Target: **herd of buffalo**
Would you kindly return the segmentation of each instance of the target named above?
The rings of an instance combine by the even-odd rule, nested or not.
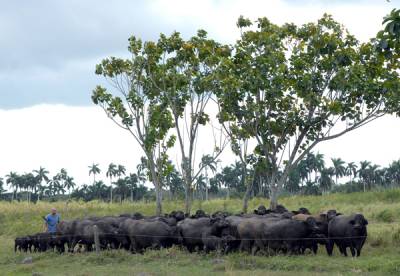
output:
[[[156,216],[146,217],[138,213],[115,216],[91,217],[59,222],[56,233],[40,233],[15,239],[15,250],[26,251],[37,251],[56,250],[62,254],[66,249],[70,252],[84,248],[88,251],[93,250],[96,235],[101,249],[114,249],[123,248],[134,253],[143,251],[148,248],[156,249],[170,247],[174,245],[183,246],[190,252],[203,250],[207,252],[215,250],[225,254],[235,251],[246,251],[253,254],[260,252],[271,254],[281,253],[286,254],[303,254],[308,249],[317,254],[319,244],[325,245],[328,254],[331,256],[335,243],[343,255],[347,256],[347,248],[350,248],[352,256],[359,256],[367,235],[367,221],[362,214],[344,215],[333,210],[314,215],[310,214],[307,208],[300,208],[296,211],[288,211],[284,206],[280,205],[273,211],[262,205],[251,214],[241,214],[233,215],[227,212],[219,211],[208,216],[202,209],[190,216],[180,211],[175,211],[160,217]]]

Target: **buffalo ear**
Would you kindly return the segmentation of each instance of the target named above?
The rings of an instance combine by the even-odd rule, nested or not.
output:
[[[336,216],[343,215],[342,213],[336,213]]]
[[[258,210],[255,209],[253,212],[255,213],[253,214],[258,214]]]
[[[300,213],[299,211],[290,211],[295,215],[296,215]]]
[[[368,220],[364,218],[364,224],[367,225],[368,225]]]
[[[350,222],[349,223],[353,225],[355,224],[355,221],[354,220],[350,220]]]

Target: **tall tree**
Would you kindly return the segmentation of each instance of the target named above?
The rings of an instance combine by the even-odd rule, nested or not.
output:
[[[107,170],[106,175],[110,180],[110,204],[112,203],[113,199],[113,185],[112,178],[116,176],[117,176],[118,172],[118,168],[117,167],[114,163],[110,163]]]
[[[17,193],[19,186],[18,179],[19,175],[15,172],[12,172],[12,171],[7,175],[6,176],[6,181],[7,185],[9,185],[13,191],[12,196],[12,200],[14,200],[14,196],[17,200]]]
[[[199,167],[203,167],[205,170],[205,175],[204,173],[205,179],[205,199],[207,202],[209,198],[208,196],[209,182],[208,169],[210,169],[212,173],[215,173],[217,168],[216,169],[217,164],[217,160],[212,156],[208,155],[203,155],[200,162]]]
[[[369,174],[368,169],[371,164],[371,162],[367,161],[361,161],[360,164],[360,166],[357,172],[358,175],[363,184],[363,190],[365,193],[366,189],[366,186],[368,182],[368,180]]]
[[[108,117],[119,127],[129,132],[145,154],[146,166],[149,171],[148,178],[154,185],[156,193],[156,215],[162,215],[162,182],[165,166],[168,160],[167,150],[174,145],[175,137],[167,135],[169,131],[173,126],[173,118],[168,108],[167,104],[161,95],[159,89],[155,87],[153,79],[154,74],[159,68],[159,61],[163,54],[158,45],[153,42],[142,43],[142,41],[133,36],[129,40],[129,45],[128,49],[131,55],[131,59],[124,59],[112,57],[104,60],[96,66],[96,74],[104,76],[112,85],[113,90],[119,94],[111,93],[105,88],[98,85],[93,91],[92,98],[94,104],[99,105],[105,112]]]
[[[38,185],[35,187],[35,191],[36,193],[36,189],[40,190],[39,194],[38,195],[38,200],[40,200],[41,193],[43,185],[43,181],[45,181],[47,183],[49,180],[49,176],[48,178],[49,171],[46,169],[40,166],[41,167],[37,170],[33,170],[33,171],[36,175]]]
[[[68,191],[69,196],[71,196],[71,192],[74,188],[76,185],[76,184],[73,177],[67,176],[66,176],[63,187]]]
[[[269,178],[271,193],[271,208],[276,209],[278,196],[291,170],[319,143],[337,138],[366,124],[386,114],[400,113],[400,101],[395,101],[400,83],[396,69],[386,67],[386,59],[381,57],[374,49],[374,41],[361,43],[328,15],[324,15],[317,23],[310,23],[300,26],[289,24],[278,26],[272,23],[266,18],[261,18],[256,21],[256,26],[252,28],[252,21],[240,17],[237,24],[241,29],[241,37],[233,47],[233,54],[222,62],[219,68],[219,78],[218,100],[220,107],[219,118],[223,121],[230,121],[231,125],[248,135],[256,144],[255,152],[266,158],[272,169]]]
[[[94,163],[90,166],[88,166],[89,170],[89,177],[92,173],[93,175],[93,184],[96,183],[96,176],[98,173],[99,175],[101,171],[99,167],[99,164],[96,164]]]
[[[322,191],[326,193],[327,192],[331,189],[333,185],[333,181],[332,178],[335,174],[335,169],[332,167],[328,167],[330,168],[324,168],[321,172],[321,174],[319,180],[319,184]]]
[[[5,190],[3,186],[4,186],[4,181],[2,177],[0,177],[0,197],[4,191],[5,193]]]
[[[333,164],[335,179],[335,183],[337,186],[338,182],[338,178],[345,176],[346,169],[345,162],[340,158],[331,158],[331,160]]]
[[[350,182],[352,182],[352,178],[355,178],[357,175],[357,170],[358,166],[353,162],[351,162],[347,164],[346,171],[346,175],[349,176],[350,176]]]
[[[150,71],[153,86],[157,89],[165,102],[173,118],[173,125],[179,146],[180,160],[180,169],[185,185],[185,211],[190,214],[192,191],[192,186],[205,168],[200,160],[196,160],[198,138],[200,130],[205,130],[205,126],[209,126],[214,136],[214,143],[209,143],[205,153],[216,160],[227,144],[227,139],[221,136],[223,133],[213,126],[209,119],[213,93],[213,73],[220,60],[219,57],[229,54],[229,48],[207,37],[207,33],[203,30],[199,30],[196,35],[185,41],[177,31],[170,36],[160,35],[157,45],[157,66],[152,67]]]

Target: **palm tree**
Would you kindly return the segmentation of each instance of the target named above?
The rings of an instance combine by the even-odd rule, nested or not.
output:
[[[357,175],[357,170],[358,166],[353,162],[351,162],[347,164],[346,171],[346,175],[349,176],[350,176],[350,184],[352,181],[352,177],[354,177],[354,179]]]
[[[200,174],[197,178],[195,184],[195,190],[197,191],[198,197],[201,200],[203,200],[203,195],[202,190],[204,190],[207,184],[206,185],[206,180],[203,174]]]
[[[49,180],[47,189],[45,193],[49,196],[55,196],[59,191],[60,184],[58,175],[54,175],[52,179]]]
[[[92,193],[93,196],[100,200],[104,196],[106,196],[107,192],[107,187],[104,183],[103,181],[98,181],[94,183],[94,184],[89,187],[90,191],[89,193]]]
[[[363,184],[363,190],[365,193],[366,189],[366,183],[368,180],[368,169],[371,163],[368,161],[361,161],[360,163],[360,167],[357,172],[357,175],[358,173],[360,179],[362,180]]]
[[[378,168],[381,166],[375,164],[374,165],[370,165],[368,169],[368,176],[369,182],[368,180],[369,185],[369,189],[373,188],[372,187],[372,184],[377,184],[378,181],[379,183],[379,172]]]
[[[125,166],[122,165],[118,165],[117,169],[117,173],[116,173],[119,179],[123,174],[125,177],[126,170]]]
[[[397,186],[400,184],[400,160],[396,161],[393,161],[389,166],[387,169],[387,176],[388,180],[391,184],[392,187]]]
[[[71,195],[71,191],[76,185],[74,181],[74,178],[69,176],[67,176],[64,182],[64,183],[63,187],[66,188],[69,194],[69,196]]]
[[[321,174],[319,178],[319,184],[322,191],[326,192],[330,190],[333,184],[332,178],[335,173],[333,172],[335,172],[334,168],[330,167],[331,168],[326,168],[321,171]]]
[[[200,169],[202,167],[204,167],[205,171],[205,185],[206,197],[206,201],[208,201],[208,188],[209,184],[208,171],[208,167],[214,173],[216,172],[217,160],[216,162],[215,158],[210,155],[204,155],[201,160],[201,162],[199,165]],[[244,179],[243,180],[244,182]]]
[[[322,171],[325,167],[324,155],[319,153],[318,152],[315,156],[314,160],[314,164],[315,180],[314,182],[317,182],[318,177],[318,173],[321,173]]]
[[[113,195],[112,178],[116,176],[117,176],[118,172],[118,168],[117,167],[114,163],[110,163],[108,169],[106,173],[106,176],[110,178],[110,204],[112,203],[113,199]]]
[[[100,174],[101,171],[99,167],[99,164],[96,164],[94,163],[90,166],[88,166],[89,170],[89,177],[92,173],[93,175],[93,185],[96,181],[95,178],[96,174]]]
[[[12,200],[14,200],[14,195],[16,199],[17,197],[17,193],[19,185],[18,180],[19,176],[16,172],[12,172],[12,171],[7,175],[6,176],[6,181],[7,185],[9,185],[13,190],[12,196]]]
[[[37,170],[33,170],[33,171],[36,175],[37,181],[37,185],[35,187],[35,193],[38,191],[36,191],[38,188],[39,190],[42,185],[43,181],[46,181],[46,184],[49,180],[49,176],[48,178],[49,171],[44,168],[40,166],[41,167]],[[40,200],[40,194],[38,197],[38,200]]]
[[[336,179],[335,183],[337,186],[338,182],[338,178],[340,177],[343,177],[345,174],[346,167],[345,166],[344,167],[345,163],[341,158],[331,158],[332,164],[333,162],[334,174]]]
[[[5,191],[3,185],[4,185],[4,181],[2,177],[0,177],[0,197],[1,195],[4,191]]]
[[[138,181],[139,183],[139,179],[137,175],[138,174],[132,173],[127,177],[126,178],[126,183],[128,187],[130,190],[130,194],[131,202],[133,202],[133,197],[134,191],[137,187]]]

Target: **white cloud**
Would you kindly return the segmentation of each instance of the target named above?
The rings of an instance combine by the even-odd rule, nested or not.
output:
[[[64,19],[63,24],[73,31],[74,36],[69,37],[65,34],[68,48],[72,45],[77,49],[82,48],[79,54],[62,48],[62,44],[46,45],[51,42],[51,34],[39,28],[43,23],[36,25],[32,21],[32,28],[36,30],[35,34],[44,33],[48,38],[42,41],[38,35],[36,39],[52,49],[62,56],[66,55],[69,59],[48,58],[58,64],[62,62],[62,67],[49,67],[44,71],[39,70],[40,64],[32,71],[11,73],[2,79],[1,92],[8,97],[15,97],[21,102],[26,102],[12,94],[17,90],[26,95],[44,90],[48,93],[63,94],[64,99],[84,94],[90,97],[90,91],[96,83],[102,83],[94,77],[93,68],[98,61],[95,57],[104,53],[105,57],[115,54],[116,48],[132,34],[140,30],[148,38],[157,37],[158,33],[174,29],[188,35],[200,28],[206,29],[214,39],[231,44],[240,35],[234,23],[240,15],[254,19],[265,16],[275,23],[293,22],[299,24],[317,20],[325,12],[332,14],[336,20],[342,23],[358,38],[364,41],[375,35],[380,28],[382,19],[395,5],[395,1],[388,3],[384,1],[297,1],[225,0],[181,1],[152,1],[143,11],[145,15],[133,18],[130,9],[122,7],[107,9],[104,1],[96,5],[95,12],[85,11],[89,7],[83,5],[79,12],[85,19],[85,28],[80,28],[81,20],[75,16],[69,27],[68,19]],[[63,167],[80,183],[90,183],[87,166],[94,162],[99,163],[104,171],[110,162],[121,163],[130,171],[134,169],[142,153],[128,133],[115,126],[102,112],[98,107],[74,107],[62,105],[40,105],[22,109],[0,110],[0,177],[11,171],[28,172],[41,166],[46,167],[53,174]],[[338,139],[321,145],[317,149],[328,157],[341,157],[347,161],[369,160],[380,165],[387,165],[390,161],[400,158],[400,148],[396,146],[400,138],[400,119],[391,117],[378,120],[363,128]],[[96,43],[88,41],[95,35],[84,32],[102,33],[98,20],[111,23],[122,30],[104,30],[109,47],[102,47],[102,52],[95,49]],[[25,55],[41,57],[41,52],[31,52],[39,46],[29,48],[29,44],[20,43],[19,62],[25,65]],[[205,148],[209,140],[209,134],[202,134],[200,149]],[[232,155],[228,154],[223,157],[224,164],[232,162]],[[171,159],[176,160],[176,153],[171,153]],[[6,41],[13,42],[12,36]],[[2,21],[6,25],[7,16]],[[70,40],[76,36],[80,40]],[[126,44],[120,51],[125,51]],[[136,10],[133,14],[141,14]],[[56,34],[61,38],[64,34]]]
[[[78,183],[90,183],[91,180],[88,175],[88,166],[94,162],[100,164],[101,169],[105,171],[109,163],[113,162],[127,166],[128,171],[133,171],[141,154],[140,149],[136,147],[132,137],[125,131],[115,126],[98,107],[75,107],[60,105],[41,105],[28,108],[13,110],[0,110],[0,124],[3,134],[1,138],[0,149],[1,154],[0,165],[0,175],[3,176],[10,171],[29,172],[42,166],[48,169],[52,175],[56,173],[62,168],[66,168],[70,175],[74,176]]]

